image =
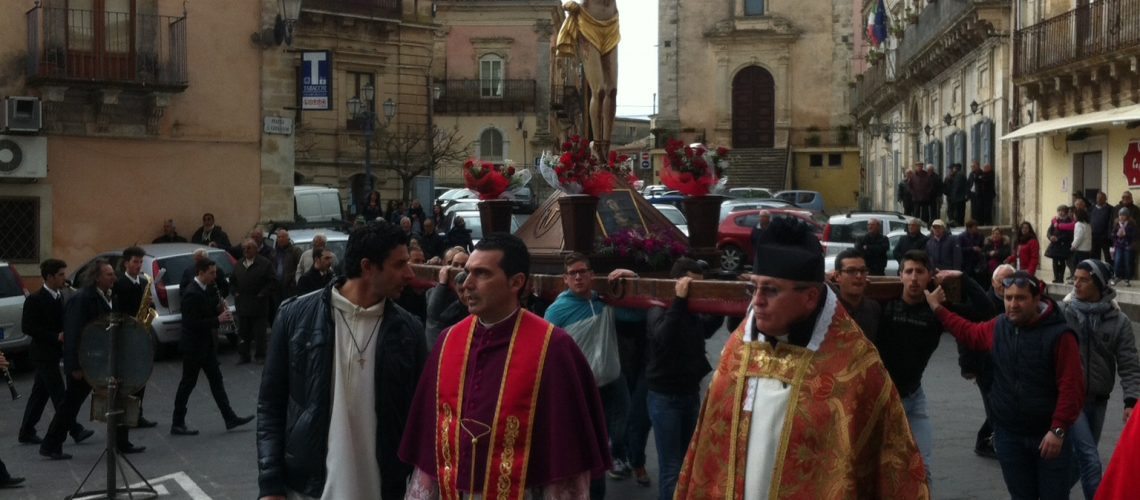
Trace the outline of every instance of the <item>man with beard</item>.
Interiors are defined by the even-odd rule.
[[[231,244],[227,234],[223,231],[221,227],[215,224],[215,216],[211,213],[205,213],[202,217],[202,226],[195,231],[190,239],[192,243],[200,244],[229,251]]]

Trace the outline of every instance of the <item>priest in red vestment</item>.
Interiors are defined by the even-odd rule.
[[[758,237],[754,273],[750,278],[752,302],[747,318],[728,340],[712,380],[681,471],[674,499],[755,500],[773,498],[832,499],[930,498],[922,459],[911,435],[900,398],[875,349],[824,282],[823,253],[818,240],[803,223],[793,219],[777,219]]]
[[[1140,489],[1140,457],[1140,418],[1132,416],[1128,418],[1121,436],[1097,491],[1096,500],[1120,500],[1136,498]]]
[[[416,468],[406,498],[458,500],[460,496],[520,500],[529,493],[532,498],[587,499],[591,477],[600,477],[611,464],[602,407],[590,367],[571,337],[562,330],[520,307],[520,295],[527,289],[530,255],[522,241],[513,235],[495,233],[482,239],[470,256],[460,281],[468,296],[469,316],[441,334],[429,357],[414,398],[398,456]]]

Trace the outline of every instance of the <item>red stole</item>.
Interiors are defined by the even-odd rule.
[[[534,413],[548,346],[554,326],[525,309],[519,311],[512,334],[494,418],[490,432],[491,441],[484,484],[483,498],[489,500],[524,499]],[[440,352],[436,391],[436,462],[441,500],[460,500],[458,471],[463,402],[468,360],[477,320],[472,314],[450,329]],[[477,460],[471,459],[473,469]]]

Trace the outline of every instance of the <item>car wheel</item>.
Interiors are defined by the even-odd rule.
[[[743,252],[740,248],[733,245],[726,245],[721,250],[721,266],[722,270],[735,273],[741,271],[743,267],[744,256]]]

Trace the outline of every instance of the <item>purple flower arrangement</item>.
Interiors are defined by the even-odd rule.
[[[673,260],[689,253],[689,249],[687,245],[673,236],[673,232],[664,228],[655,228],[651,231],[640,229],[630,228],[608,236],[604,238],[599,246],[598,253],[602,255],[612,255],[631,258],[636,262],[647,266],[652,269],[663,269],[669,267]]]

